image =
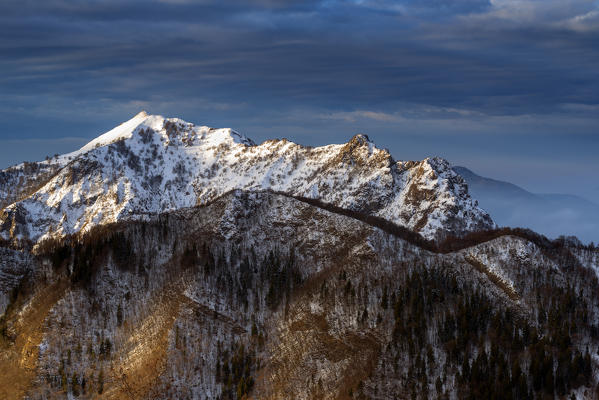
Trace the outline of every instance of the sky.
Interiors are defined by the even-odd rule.
[[[506,180],[535,192],[576,194],[599,203],[599,6],[598,0],[323,0],[218,0],[86,0],[1,0],[0,15],[0,169],[25,160],[41,160],[47,155],[71,151],[143,110],[212,127],[231,127],[258,141],[283,137],[309,146],[344,142],[357,133],[364,133],[399,160],[441,156],[456,165],[466,166],[480,175]]]

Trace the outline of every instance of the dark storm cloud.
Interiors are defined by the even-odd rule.
[[[6,0],[0,3],[0,118],[3,122],[0,140],[25,138],[92,137],[143,109],[206,124],[235,127],[260,140],[272,136],[285,136],[311,144],[341,140],[361,129],[402,158],[440,154],[463,164],[485,154],[508,160],[510,145],[531,150],[519,158],[535,157],[535,145],[544,147],[544,155],[561,152],[548,138],[557,143],[579,143],[568,135],[583,137],[580,148],[572,147],[553,167],[556,172],[566,163],[582,162],[599,169],[589,149],[597,148],[599,103],[599,17],[597,3],[584,0],[466,0],[456,1],[428,0],[216,1],[170,0],[22,1]],[[16,161],[3,154],[3,166]],[[493,141],[493,150],[484,146]]]

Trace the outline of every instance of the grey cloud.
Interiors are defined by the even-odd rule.
[[[152,112],[178,116],[209,125],[234,127],[260,139],[270,136],[290,136],[308,144],[342,140],[360,130],[381,137],[381,145],[401,149],[397,157],[417,157],[438,154],[466,160],[468,152],[509,154],[509,145],[499,141],[520,138],[521,160],[539,153],[564,152],[569,161],[578,153],[588,160],[588,149],[597,148],[597,108],[599,104],[599,32],[595,16],[596,4],[580,0],[538,2],[521,0],[409,1],[364,0],[282,1],[123,1],[109,0],[84,2],[60,0],[7,2],[0,2],[0,117],[4,124],[0,138],[84,136],[90,138],[144,108]],[[521,7],[525,12],[516,15],[514,7]]]

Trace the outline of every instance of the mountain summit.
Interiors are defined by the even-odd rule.
[[[312,148],[300,145],[284,139],[267,141],[258,145],[248,138],[230,129],[215,129],[190,123],[179,119],[147,114],[142,111],[131,119],[93,140],[77,151],[38,163],[26,163],[1,171],[0,193],[3,197],[0,233],[4,239],[36,240],[87,231],[98,225],[205,204],[234,189],[267,190],[316,199],[347,209],[377,216],[413,230],[430,239],[493,227],[494,223],[469,195],[465,181],[452,170],[448,162],[439,158],[429,158],[422,161],[394,161],[388,151],[377,148],[366,135],[356,135],[347,143]]]

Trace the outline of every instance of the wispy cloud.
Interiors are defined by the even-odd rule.
[[[360,110],[344,112],[337,112],[326,114],[322,114],[320,117],[326,119],[341,120],[349,122],[354,122],[359,119],[368,119],[377,121],[390,122],[396,122],[401,121],[402,117],[398,115],[389,113],[372,111]]]

